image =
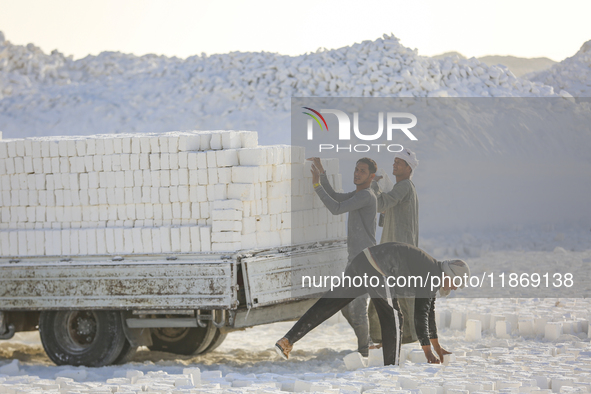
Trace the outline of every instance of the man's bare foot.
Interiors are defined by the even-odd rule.
[[[376,344],[373,344],[369,346],[369,349],[378,349],[382,348],[382,344],[380,343]]]
[[[293,346],[289,341],[287,338],[283,337],[275,344],[275,349],[279,356],[280,355],[283,359],[287,360],[289,358],[289,354],[292,350]]]

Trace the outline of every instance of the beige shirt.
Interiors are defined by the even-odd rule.
[[[384,226],[380,243],[391,242],[400,242],[409,244],[418,247],[418,235],[419,231],[418,218],[418,200],[415,187],[410,178],[396,183],[390,192],[386,193],[382,193],[379,189],[377,182],[372,182],[372,188],[376,194],[377,198],[377,208],[378,212],[385,212]]]

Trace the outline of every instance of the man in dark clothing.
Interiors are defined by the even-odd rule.
[[[441,294],[446,295],[451,291],[464,286],[470,274],[469,267],[461,260],[450,260],[439,262],[420,249],[404,243],[390,242],[368,248],[356,256],[346,269],[341,285],[329,291],[308,310],[285,336],[276,343],[276,350],[282,357],[287,359],[294,344],[314,328],[332,316],[355,298],[367,293],[373,298],[382,330],[384,365],[398,365],[402,333],[403,316],[398,305],[397,297],[415,298],[414,318],[417,336],[429,363],[439,363],[448,352],[439,345],[434,311],[435,293],[439,290]],[[439,359],[432,352],[431,345],[438,355]]]

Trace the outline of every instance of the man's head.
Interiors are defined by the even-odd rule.
[[[470,269],[466,262],[462,260],[446,260],[441,263],[443,274],[443,283],[440,289],[440,293],[443,297],[449,295],[450,291],[459,288],[463,288],[467,285],[465,281],[469,280],[470,274]]]
[[[412,177],[414,171],[418,165],[418,161],[416,158],[416,154],[405,147],[403,150],[394,154],[393,175],[399,178],[406,179]]]
[[[354,184],[358,186],[367,184],[367,188],[369,185],[375,176],[377,169],[377,165],[375,161],[369,158],[362,158],[357,161],[354,174]]]

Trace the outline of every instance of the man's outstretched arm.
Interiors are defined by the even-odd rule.
[[[360,209],[372,203],[372,196],[368,190],[362,190],[358,192],[354,192],[351,197],[344,201],[339,202],[330,196],[326,191],[323,186],[317,186],[315,191],[328,210],[334,215],[336,215]]]
[[[325,190],[328,195],[336,201],[341,202],[346,200],[352,197],[355,192],[344,193],[336,192],[330,183],[327,176],[319,157],[313,157],[306,160],[312,161],[314,166],[318,170],[319,174],[319,182]]]

